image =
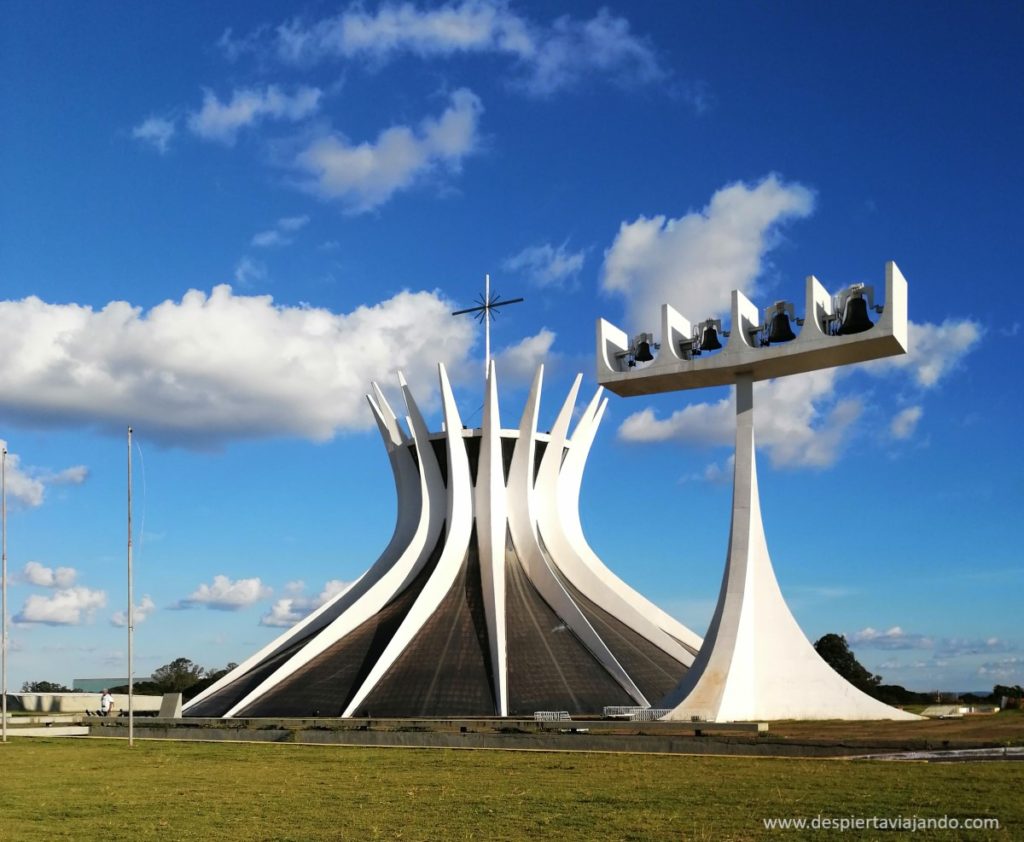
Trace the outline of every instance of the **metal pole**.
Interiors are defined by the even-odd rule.
[[[8,649],[7,596],[7,564],[6,541],[6,468],[7,450],[5,446],[0,457],[0,502],[0,547],[0,558],[2,558],[2,570],[0,574],[2,581],[2,688],[0,688],[0,697],[2,697],[2,742],[7,743],[7,653]]]
[[[498,295],[492,299],[490,293],[490,275],[485,273],[485,292],[478,306],[453,311],[452,315],[472,314],[484,322],[485,334],[485,354],[484,367],[485,383],[489,372],[489,364],[491,359],[490,344],[490,321],[498,308],[523,301],[523,297],[502,301]]]
[[[132,428],[128,426],[127,439],[128,450],[127,455],[127,566],[128,583],[128,690],[129,704],[128,713],[129,719],[128,723],[129,747],[133,746],[133,705],[134,701],[133,686],[133,640],[134,622],[133,599],[132,544]]]
[[[485,383],[489,372],[490,352],[490,315],[489,310],[485,312],[484,324],[485,322],[485,354],[484,371]],[[485,274],[485,295],[484,300],[489,306],[490,298],[490,279],[489,274]]]

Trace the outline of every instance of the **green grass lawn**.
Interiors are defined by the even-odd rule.
[[[230,744],[138,741],[132,749],[123,740],[18,738],[0,746],[0,840],[178,840],[503,839],[612,840],[806,838],[806,834],[764,831],[762,817],[843,816],[997,817],[1004,830],[953,834],[915,833],[913,839],[1024,839],[1024,763],[923,764],[882,762],[406,749],[378,749],[272,744]],[[900,833],[841,834],[844,838],[904,838]]]

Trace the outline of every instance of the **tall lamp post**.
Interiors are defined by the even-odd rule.
[[[917,719],[912,715],[883,704],[847,683],[820,658],[799,627],[780,591],[769,555],[761,515],[756,470],[754,426],[754,382],[904,353],[907,349],[907,283],[894,262],[886,263],[885,306],[874,306],[873,288],[858,284],[831,296],[813,276],[806,280],[805,317],[797,320],[792,303],[779,301],[761,311],[739,291],[732,292],[731,331],[726,333],[718,319],[708,319],[694,326],[667,304],[662,307],[660,345],[647,333],[629,340],[625,333],[602,319],[597,324],[597,381],[618,395],[633,396],[722,385],[735,385],[736,436],[731,527],[725,570],[715,612],[696,661],[662,705],[672,709],[664,719],[720,721],[798,719]],[[877,323],[871,322],[870,309],[882,314]],[[724,348],[718,336],[729,337]]]

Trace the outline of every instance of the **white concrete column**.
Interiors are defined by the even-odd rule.
[[[756,469],[752,375],[736,376],[736,436],[732,520],[726,565],[717,606],[701,650],[686,676],[662,704],[673,709],[664,719],[689,721],[695,718],[711,721],[803,719],[919,719],[912,714],[887,706],[852,686],[823,661],[798,626],[781,594],[769,555],[761,516]]]

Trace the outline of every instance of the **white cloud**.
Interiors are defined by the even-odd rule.
[[[834,396],[835,369],[824,369],[793,377],[755,383],[755,400],[758,410],[755,419],[755,432],[758,447],[767,451],[773,465],[791,467],[826,467],[834,464],[841,454],[846,441],[846,432],[862,411],[862,404],[856,399],[836,400]],[[731,395],[718,401],[691,404],[663,419],[657,418],[653,410],[646,408],[627,417],[619,428],[618,435],[623,440],[631,442],[651,442],[673,440],[703,446],[726,446],[733,443],[735,434],[735,401]]]
[[[1012,656],[997,661],[987,662],[980,665],[977,670],[977,675],[993,679],[998,683],[1012,678],[1015,683],[1021,683],[1024,672],[1024,658]]]
[[[40,477],[45,484],[50,485],[78,485],[84,483],[88,477],[89,471],[87,467],[83,465],[74,466],[55,472],[44,471],[40,473]]]
[[[662,79],[665,75],[648,40],[634,35],[627,19],[613,16],[607,9],[600,9],[594,17],[586,21],[575,20],[566,15],[555,20],[551,28],[540,36],[520,57],[521,63],[527,70],[519,85],[528,92],[543,96],[574,85],[596,73],[603,73],[623,83],[637,84]]]
[[[811,191],[798,183],[784,183],[773,173],[753,186],[738,182],[719,189],[705,208],[672,220],[663,215],[622,223],[613,244],[605,253],[602,281],[603,289],[626,297],[627,321],[631,329],[649,330],[658,324],[661,304],[668,303],[693,322],[727,312],[733,288],[753,296],[765,254],[779,242],[778,227],[789,219],[807,217],[815,204]]]
[[[208,89],[203,90],[203,105],[199,111],[190,113],[188,120],[189,129],[200,138],[215,141],[228,145],[233,145],[240,130],[267,119],[290,122],[298,122],[316,113],[323,93],[319,88],[300,87],[291,95],[284,93],[275,84],[262,89],[250,88],[234,90],[230,101],[222,103],[214,92]]]
[[[251,239],[251,245],[255,247],[267,247],[288,245],[293,242],[293,238],[287,235],[297,232],[309,222],[309,216],[302,216],[281,218],[277,222],[275,227],[258,233]]]
[[[894,416],[890,423],[889,431],[892,438],[900,440],[910,439],[916,429],[918,423],[923,415],[923,408],[919,406],[911,406],[902,410]]]
[[[150,614],[156,609],[156,605],[148,594],[143,596],[142,600],[135,606],[133,614],[133,620],[134,624],[139,624],[145,621]],[[126,627],[128,624],[128,613],[125,609],[116,612],[111,616],[110,621],[111,625],[118,627]]]
[[[88,468],[80,465],[57,471],[32,467],[22,468],[19,454],[8,451],[6,459],[6,489],[9,501],[18,503],[24,506],[32,508],[40,506],[44,501],[46,488],[55,485],[80,485],[88,478]],[[7,442],[0,438],[0,450],[7,450]],[[0,347],[4,342],[0,337]]]
[[[464,87],[451,94],[449,107],[438,117],[424,119],[416,129],[400,125],[383,130],[374,141],[354,145],[345,137],[336,133],[317,138],[297,155],[294,166],[305,174],[299,186],[322,198],[341,201],[350,213],[361,213],[371,210],[388,201],[395,192],[408,188],[424,176],[442,167],[451,172],[459,172],[463,158],[475,151],[479,141],[477,131],[479,118],[483,109],[479,97]]]
[[[384,3],[371,13],[356,3],[338,15],[311,22],[295,19],[276,28],[274,47],[279,58],[288,63],[307,64],[328,59],[364,59],[377,67],[405,53],[424,58],[444,58],[460,54],[497,54],[511,59],[517,72],[512,84],[529,94],[545,96],[600,74],[622,83],[644,83],[664,78],[666,74],[648,40],[633,33],[627,20],[601,8],[591,19],[577,19],[565,14],[547,26],[523,17],[512,11],[504,0],[464,0],[422,10],[411,3]],[[223,47],[234,54],[251,48],[252,39],[236,39],[225,32]]]
[[[528,247],[503,262],[503,268],[508,271],[522,273],[537,285],[541,287],[560,286],[578,276],[584,264],[586,251],[567,252],[567,243],[563,243],[556,248],[548,243]]]
[[[271,596],[272,589],[264,585],[259,577],[231,580],[225,575],[216,575],[211,586],[203,583],[188,597],[179,601],[173,608],[180,609],[202,606],[217,610],[234,611]]]
[[[277,225],[280,230],[288,232],[296,232],[307,225],[311,219],[308,215],[303,215],[299,216],[282,218],[278,220]]]
[[[734,470],[735,455],[729,455],[722,463],[714,462],[707,464],[702,472],[688,474],[680,478],[680,483],[695,482],[703,482],[713,485],[726,485],[731,482]]]
[[[232,439],[287,435],[325,441],[340,431],[373,428],[363,395],[370,380],[393,384],[396,371],[403,370],[415,390],[436,382],[436,362],[444,362],[455,376],[473,342],[473,324],[449,316],[453,306],[436,292],[401,292],[388,300],[341,314],[312,306],[276,306],[270,296],[238,296],[225,284],[207,294],[192,289],[179,301],[166,301],[148,311],[115,301],[98,311],[77,304],[48,304],[34,297],[0,304],[0,411],[27,420],[68,427],[95,426],[121,433],[129,419],[139,434],[168,443],[207,446]],[[40,490],[34,489],[33,505],[42,499]]]
[[[26,583],[40,587],[66,589],[72,587],[77,577],[77,572],[74,568],[66,567],[59,567],[55,570],[35,561],[30,561],[25,564],[22,574],[22,578]]]
[[[931,649],[934,645],[934,640],[923,635],[905,632],[900,626],[894,626],[887,630],[882,631],[867,627],[849,636],[849,642],[851,646],[861,646],[867,648],[893,650],[914,649]]]
[[[104,607],[107,599],[106,592],[79,586],[59,589],[50,595],[44,596],[33,594],[27,598],[20,612],[13,618],[15,623],[37,623],[49,625],[78,625],[85,621],[90,621],[96,609]]]
[[[132,137],[152,145],[160,154],[165,154],[169,149],[170,143],[176,131],[176,126],[174,121],[162,117],[151,116],[132,129]]]
[[[976,347],[982,336],[981,325],[972,319],[948,319],[939,324],[909,322],[908,354],[900,356],[887,358],[862,364],[863,369],[872,373],[884,374],[894,370],[905,370],[918,386],[927,389],[934,387],[938,382],[961,365],[963,357]]]
[[[556,337],[554,332],[546,328],[542,328],[535,336],[527,337],[514,345],[505,348],[495,355],[495,367],[499,383],[513,381],[520,382],[532,380],[538,366],[551,361],[551,348]]]
[[[261,262],[246,256],[240,259],[236,266],[233,274],[236,282],[243,287],[248,287],[259,281],[267,279],[267,270],[266,265]]]
[[[278,627],[290,627],[331,599],[347,590],[352,583],[339,580],[329,580],[317,597],[303,597],[304,583],[300,581],[288,583],[284,589],[292,595],[276,600],[272,605],[269,611],[260,618],[259,625]]]
[[[251,245],[255,247],[268,247],[286,245],[292,242],[291,238],[287,238],[276,228],[256,233],[251,240]]]

